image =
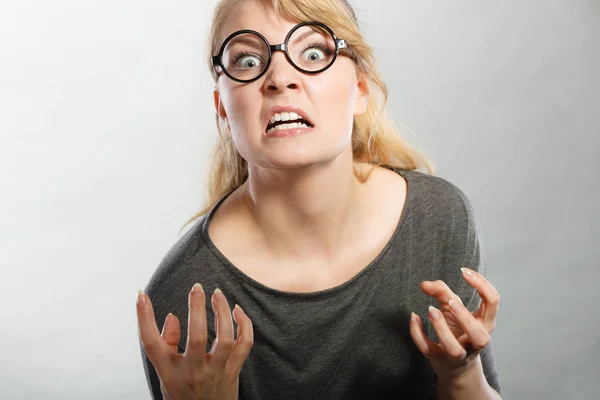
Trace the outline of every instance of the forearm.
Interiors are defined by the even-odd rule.
[[[480,358],[478,358],[475,364],[467,370],[457,376],[438,377],[437,396],[437,400],[502,400],[500,395],[488,384],[484,374]]]

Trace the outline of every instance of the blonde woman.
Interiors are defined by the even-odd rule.
[[[188,400],[331,399],[499,399],[500,386],[490,339],[500,296],[485,277],[485,262],[478,223],[465,193],[446,180],[435,176],[428,158],[402,140],[385,112],[387,91],[376,70],[371,48],[364,42],[352,7],[344,0],[220,0],[215,12],[209,43],[209,64],[216,83],[214,94],[218,138],[211,165],[207,206],[187,223],[195,222],[164,258],[145,289],[138,294],[137,309],[142,357],[149,386],[154,399]]]

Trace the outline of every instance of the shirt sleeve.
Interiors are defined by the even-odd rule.
[[[469,311],[474,312],[480,307],[481,299],[476,289],[469,285],[462,276],[461,267],[465,267],[476,271],[487,278],[487,266],[480,226],[473,209],[471,202],[461,190],[453,186],[454,191],[446,205],[451,212],[450,223],[448,230],[449,234],[446,239],[446,260],[441,271],[438,271],[437,279],[443,280],[453,292],[459,296]],[[492,337],[489,343],[480,354],[484,374],[489,385],[501,395],[501,387],[494,357],[495,352]],[[439,342],[437,334],[429,323],[428,334],[433,341]],[[435,387],[431,391],[437,390],[437,381]]]
[[[464,193],[459,190],[459,195],[462,203],[463,211],[458,213],[457,218],[462,219],[454,224],[459,231],[455,237],[459,239],[457,245],[463,244],[463,262],[450,271],[451,275],[457,280],[454,282],[455,292],[461,299],[469,311],[474,312],[479,308],[481,301],[479,294],[475,288],[468,284],[462,276],[461,267],[466,267],[476,271],[487,278],[487,266],[483,243],[480,226],[471,203]],[[501,387],[498,373],[495,364],[493,342],[491,337],[490,342],[483,350],[480,355],[485,376],[489,385],[501,395]],[[456,250],[460,251],[460,247]]]

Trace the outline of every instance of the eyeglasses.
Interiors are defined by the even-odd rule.
[[[299,23],[289,31],[283,44],[271,45],[263,35],[253,30],[240,30],[227,37],[222,45],[218,55],[212,57],[212,68],[218,68],[234,81],[246,83],[259,79],[267,70],[271,62],[273,51],[283,51],[290,64],[300,71],[309,74],[316,74],[324,71],[333,65],[340,49],[348,49],[347,44],[345,40],[337,38],[331,29],[323,23],[312,21]]]

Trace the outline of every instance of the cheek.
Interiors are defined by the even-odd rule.
[[[329,131],[338,132],[345,135],[351,133],[354,113],[354,107],[356,91],[356,83],[352,83],[347,76],[339,76],[342,74],[331,74],[331,75],[313,82],[310,92],[313,100],[314,108],[317,112],[321,123]]]
[[[224,99],[224,105],[227,112],[229,124],[234,138],[236,142],[252,140],[249,136],[254,135],[249,130],[260,129],[261,121],[259,121],[260,111],[260,103],[257,99],[257,95],[252,93],[254,91],[247,87],[239,88],[227,89],[228,95],[226,101]]]

